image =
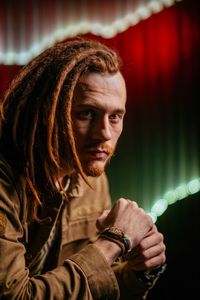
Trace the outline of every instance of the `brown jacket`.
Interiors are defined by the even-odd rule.
[[[28,200],[25,193],[25,184],[18,176],[14,175],[11,169],[1,155],[0,157],[0,299],[32,299],[36,300],[49,299],[55,299],[59,300],[66,299],[89,299],[122,299],[127,300],[142,299],[145,292],[150,286],[139,281],[131,270],[130,271],[125,263],[115,263],[111,268],[107,263],[105,259],[99,251],[92,243],[97,237],[97,232],[95,224],[97,218],[104,210],[109,208],[111,203],[108,188],[107,180],[105,174],[97,179],[90,179],[93,190],[79,177],[74,177],[69,188],[67,198],[59,197],[56,199],[57,207],[45,206],[45,210],[51,217],[51,222],[40,224],[29,221],[28,210]],[[58,234],[56,240],[52,246],[46,260],[41,274],[32,276],[29,267],[32,261],[44,244],[48,237],[56,217],[57,217]]]

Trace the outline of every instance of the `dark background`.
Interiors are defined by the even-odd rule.
[[[198,193],[187,198],[183,201],[179,201],[169,207],[165,213],[157,220],[157,225],[159,229],[163,233],[165,237],[167,261],[167,268],[165,272],[151,291],[148,297],[149,300],[179,300],[186,299],[188,300],[199,299],[200,266],[199,251],[200,212],[199,208],[200,193]]]

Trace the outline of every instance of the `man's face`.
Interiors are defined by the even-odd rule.
[[[81,77],[79,82],[75,90],[72,108],[72,120],[74,133],[78,155],[82,165],[84,173],[88,176],[100,176],[104,170],[106,164],[110,159],[113,154],[119,137],[122,131],[123,125],[123,120],[125,112],[126,94],[126,89],[124,80],[120,72],[113,75],[109,74],[91,73]]]

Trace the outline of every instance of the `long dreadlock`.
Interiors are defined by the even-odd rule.
[[[38,205],[41,205],[42,194],[44,186],[48,184],[48,189],[53,190],[58,177],[59,171],[62,167],[61,157],[65,157],[65,161],[72,161],[74,166],[84,179],[85,178],[80,161],[77,154],[72,126],[71,115],[71,109],[74,89],[80,77],[84,74],[91,72],[104,72],[115,73],[119,70],[120,64],[119,58],[115,51],[96,41],[81,39],[77,39],[66,42],[58,43],[54,46],[46,50],[34,59],[20,71],[18,75],[13,79],[0,104],[0,145],[1,151],[7,158],[14,169],[20,174],[25,177],[27,184],[27,190],[32,196],[33,201],[32,206],[32,214],[35,219]]]

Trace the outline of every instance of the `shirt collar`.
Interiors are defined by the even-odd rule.
[[[79,197],[83,196],[83,195],[85,191],[87,187],[88,189],[88,183],[91,185],[92,187],[92,183],[94,179],[93,177],[86,177],[86,178],[88,182],[85,182],[85,181],[79,173],[73,173],[71,176],[71,180],[67,195],[68,194],[71,197]]]

